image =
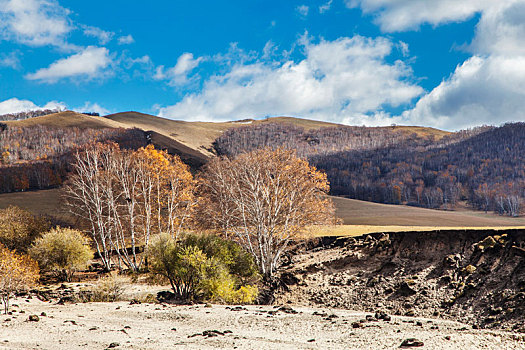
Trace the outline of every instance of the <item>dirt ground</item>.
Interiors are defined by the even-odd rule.
[[[84,303],[59,305],[55,302],[44,302],[35,298],[29,299],[17,298],[14,303],[12,315],[0,315],[0,349],[142,349],[216,349],[220,348],[237,349],[397,349],[406,338],[416,338],[424,344],[423,349],[525,349],[523,336],[500,331],[474,330],[465,324],[434,319],[403,317],[392,317],[391,321],[366,321],[367,314],[345,310],[298,307],[288,307],[276,312],[279,307],[265,306],[236,307],[220,305],[208,305],[180,306],[160,304],[131,304],[127,302],[103,303]],[[30,315],[39,315],[39,321],[28,321]]]

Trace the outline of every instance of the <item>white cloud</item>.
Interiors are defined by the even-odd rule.
[[[332,6],[333,0],[328,0],[327,2],[319,6],[319,11],[321,14],[326,12],[330,10],[331,6]]]
[[[40,69],[34,73],[26,75],[26,79],[35,80],[48,83],[53,83],[65,78],[81,78],[89,80],[103,77],[108,73],[107,68],[112,64],[112,60],[110,56],[109,52],[106,48],[89,46],[80,52],[66,58],[58,60],[50,65],[49,67]]]
[[[520,55],[525,55],[525,47],[524,43],[525,33],[525,1],[521,0],[509,0],[505,1],[498,1],[491,9],[484,12],[476,28],[476,35],[470,48],[474,52],[480,54]]]
[[[392,32],[416,29],[422,24],[430,24],[435,26],[444,23],[463,21],[493,6],[503,0],[345,0],[347,6],[352,8],[360,7],[364,13],[376,15],[376,21],[384,32]]]
[[[309,11],[309,6],[305,5],[301,5],[296,7],[296,11],[303,17],[306,17],[308,15]]]
[[[484,124],[499,124],[506,121],[516,120],[525,121],[525,57],[516,57],[492,56],[485,58],[474,56],[458,67],[452,76],[419,100],[414,109],[403,113],[404,123],[415,124],[432,125],[443,129],[454,130]]]
[[[467,47],[474,55],[456,68],[450,77],[419,100],[414,109],[404,112],[402,116],[404,124],[423,124],[453,130],[483,124],[499,124],[506,121],[525,121],[525,47],[522,42],[525,35],[525,0],[509,0],[494,2],[493,6],[484,10],[476,27],[476,32],[473,42]]]
[[[398,106],[409,102],[422,93],[422,88],[408,81],[412,73],[409,67],[400,60],[391,65],[384,60],[389,55],[394,45],[388,39],[382,38],[372,39],[356,36],[352,38],[343,38],[333,41],[324,41],[314,44],[305,39],[299,40],[305,51],[305,58],[297,63],[292,61],[280,62],[266,62],[259,60],[249,63],[237,63],[225,74],[211,77],[205,83],[201,92],[187,95],[182,101],[172,106],[159,108],[159,115],[175,119],[198,120],[228,120],[269,115],[293,115],[324,120],[341,121],[357,124],[389,124],[393,122],[381,111],[384,106]]]
[[[97,103],[85,102],[85,104],[81,107],[80,107],[72,109],[80,113],[82,113],[93,112],[98,113],[102,116],[110,114],[111,112],[107,109],[101,106]]]
[[[47,103],[43,106],[37,106],[34,102],[27,100],[21,100],[16,98],[13,98],[0,102],[0,115],[34,110],[47,109],[56,109],[63,110],[67,107],[63,102],[52,101]]]
[[[154,79],[161,80],[168,80],[170,85],[177,86],[186,84],[189,80],[187,75],[196,68],[204,58],[202,57],[194,58],[193,53],[183,53],[177,60],[177,62],[175,66],[166,69],[164,66],[157,67]]]
[[[60,6],[56,0],[0,0],[0,37],[10,40],[15,40],[21,43],[33,46],[53,45],[63,47],[67,46],[65,39],[67,35],[73,28],[68,18],[69,11]]]
[[[115,34],[115,33],[109,31],[105,31],[97,27],[89,26],[85,25],[81,25],[84,35],[91,37],[97,38],[99,42],[100,45],[105,45],[112,40]]]
[[[127,44],[131,44],[135,41],[132,35],[125,35],[127,36],[122,36],[118,38],[118,43],[121,45]]]
[[[20,66],[20,62],[17,51],[14,51],[7,54],[5,53],[0,54],[0,67],[8,67],[14,69],[18,69]]]

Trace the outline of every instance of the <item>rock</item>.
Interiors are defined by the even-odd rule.
[[[451,336],[445,336],[445,338],[444,336],[445,340],[451,340]]]
[[[474,273],[475,272],[477,268],[475,266],[471,265],[467,265],[463,270],[465,273],[470,274]]]
[[[361,328],[362,326],[363,325],[359,322],[353,322],[352,324],[352,328]]]
[[[376,311],[375,316],[375,318],[379,320],[390,321],[391,319],[391,318],[386,312],[382,311]]]
[[[119,346],[120,346],[120,344],[116,342],[113,342],[109,344],[108,348],[115,348]]]
[[[484,239],[476,244],[477,249],[481,250],[482,252],[486,250],[486,249],[493,248],[497,243],[495,239],[491,236],[489,236]]]
[[[310,339],[308,340],[306,341],[308,342],[315,342],[315,339]]]
[[[282,306],[277,310],[284,312],[284,313],[293,314],[297,314],[298,312],[289,306]]]
[[[415,316],[415,313],[414,309],[412,309],[408,310],[405,314],[405,316],[407,316],[411,317]]]
[[[44,317],[48,315],[44,312],[40,312],[42,313],[39,315]]]
[[[421,326],[422,328],[423,325],[421,321],[417,321],[416,324],[416,326]]]
[[[400,348],[415,347],[420,347],[424,346],[424,343],[415,338],[409,338],[407,339],[406,339],[401,343]]]
[[[129,305],[138,305],[142,303],[138,300],[134,298],[130,301]]]
[[[417,293],[406,281],[404,281],[399,285],[397,293],[403,296],[409,296],[413,295]]]
[[[28,319],[28,321],[35,322],[39,322],[40,320],[39,316],[37,315],[30,315]]]

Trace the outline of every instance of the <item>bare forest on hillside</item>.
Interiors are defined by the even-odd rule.
[[[473,208],[513,216],[520,215],[522,201],[525,196],[525,178],[523,152],[525,148],[525,123],[515,123],[497,127],[482,127],[458,132],[436,139],[432,134],[424,135],[413,133],[394,127],[375,128],[343,126],[309,131],[291,125],[273,124],[250,126],[228,130],[215,141],[217,153],[232,156],[261,147],[286,148],[296,149],[299,155],[306,158],[314,165],[326,172],[331,185],[331,193],[357,199],[392,204],[406,204],[430,208],[452,209],[461,201],[467,201]]]

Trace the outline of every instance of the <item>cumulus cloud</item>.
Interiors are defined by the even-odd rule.
[[[65,39],[67,35],[73,28],[68,17],[69,11],[59,5],[57,1],[53,0],[0,0],[0,36],[7,40],[14,40],[27,45],[36,46],[50,45],[61,46],[66,46]]]
[[[494,5],[490,10],[485,11],[476,27],[476,34],[474,40],[470,46],[470,50],[476,53],[481,54],[517,55],[525,55],[525,47],[524,43],[525,33],[525,1],[521,0],[496,1]]]
[[[484,10],[476,27],[476,32],[473,42],[467,47],[474,55],[456,68],[454,72],[438,86],[420,99],[414,109],[402,113],[403,123],[429,125],[452,130],[483,124],[500,124],[506,121],[525,121],[525,48],[522,41],[525,36],[525,0],[511,0],[503,2],[495,2],[493,6]]]
[[[118,38],[118,42],[120,45],[131,44],[135,41],[132,35],[125,35],[127,36],[122,36]]]
[[[269,115],[295,115],[310,118],[358,124],[388,124],[392,122],[382,110],[384,106],[399,106],[409,102],[422,93],[422,88],[410,82],[411,68],[401,61],[389,65],[384,58],[390,54],[394,46],[392,42],[385,38],[370,39],[359,36],[350,38],[341,38],[337,40],[314,43],[304,39],[300,41],[306,57],[299,62],[289,61],[282,62],[257,60],[249,63],[235,63],[226,74],[214,76],[205,81],[201,92],[187,95],[182,101],[172,106],[159,108],[159,115],[165,117],[190,120],[228,120]]]
[[[84,25],[80,26],[82,27],[84,35],[91,37],[97,38],[99,42],[99,44],[104,45],[111,41],[114,37],[115,33],[109,31],[105,31],[97,27],[96,27]]]
[[[84,102],[86,103],[81,107],[75,108],[73,110],[78,112],[81,113],[93,112],[98,113],[102,116],[110,114],[110,111],[97,103],[88,102]]]
[[[110,72],[106,69],[113,63],[107,48],[90,46],[78,53],[52,63],[49,67],[40,69],[34,73],[26,75],[26,79],[35,80],[48,83],[53,83],[65,78],[81,78],[89,80],[103,77]]]
[[[34,102],[27,100],[21,100],[17,98],[13,98],[0,102],[0,115],[28,111],[46,109],[56,109],[63,110],[67,107],[63,102],[52,101],[47,103],[43,106],[37,106]]]
[[[416,29],[422,24],[428,23],[435,26],[444,23],[463,21],[491,7],[496,3],[505,1],[485,0],[423,0],[419,1],[409,0],[345,0],[346,4],[349,8],[361,8],[364,13],[368,14],[372,14],[376,17],[376,21],[384,32],[392,32]]]
[[[482,124],[498,124],[512,120],[525,120],[525,57],[516,57],[492,56],[485,58],[474,56],[458,67],[452,76],[419,100],[414,109],[404,112],[403,117],[405,123],[430,125],[449,130],[456,130]]]
[[[177,59],[177,63],[172,68],[166,68],[162,66],[157,67],[154,79],[159,80],[168,80],[170,85],[177,86],[183,85],[189,82],[188,77],[189,73],[195,69],[200,63],[205,58],[201,57],[195,58],[192,53],[184,53]]]

